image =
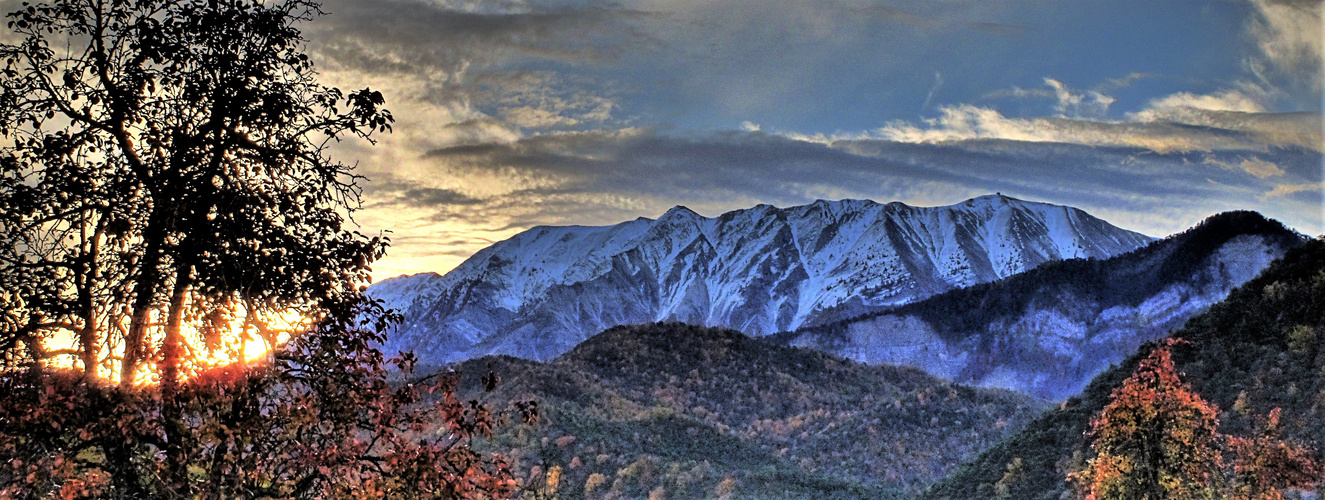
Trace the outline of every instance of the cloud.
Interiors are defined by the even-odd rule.
[[[1284,175],[1285,171],[1274,163],[1257,158],[1248,158],[1236,163],[1212,158],[1206,158],[1203,163],[1214,165],[1228,170],[1241,171],[1260,179]]]
[[[1104,146],[1138,147],[1161,153],[1195,151],[1232,150],[1259,150],[1268,147],[1296,146],[1322,151],[1320,117],[1312,113],[1278,114],[1223,112],[1188,109],[1181,115],[1165,115],[1172,120],[1095,121],[1057,117],[1035,118],[1009,118],[995,109],[963,104],[941,107],[938,117],[923,120],[921,124],[903,121],[894,121],[874,131],[855,135],[855,138],[876,138],[909,143],[937,143],[984,139],[999,139],[1030,142],[1049,142]],[[791,134],[795,137],[824,141],[854,138],[849,135],[825,136],[803,136]]]
[[[1255,87],[1248,87],[1255,90],[1225,90],[1213,94],[1201,95],[1185,92],[1176,93],[1151,100],[1143,110],[1130,114],[1133,119],[1147,122],[1168,121],[1187,122],[1194,113],[1205,112],[1263,113],[1267,111],[1262,103],[1265,99],[1264,92]]]
[[[471,205],[482,203],[483,200],[469,196],[454,190],[443,188],[428,188],[420,187],[406,190],[401,196],[405,203],[412,206],[459,205]]]
[[[979,140],[954,143],[910,143],[868,138],[820,143],[761,133],[731,132],[698,136],[673,136],[639,129],[615,132],[572,133],[525,138],[514,143],[444,148],[429,152],[429,159],[450,170],[482,174],[519,172],[528,177],[556,180],[488,200],[494,203],[525,204],[523,215],[535,219],[561,216],[555,205],[564,200],[591,200],[600,208],[623,213],[647,205],[661,207],[681,198],[697,205],[729,205],[735,200],[759,200],[770,203],[796,203],[812,201],[813,193],[832,192],[876,199],[901,199],[916,186],[950,185],[978,191],[1018,192],[1039,199],[1095,200],[1106,205],[1116,196],[1137,192],[1156,197],[1156,203],[1173,198],[1196,199],[1217,195],[1219,188],[1206,185],[1209,178],[1221,185],[1245,184],[1245,178],[1235,174],[1286,174],[1273,160],[1216,152],[1198,156],[1174,152],[1160,156],[1139,147],[1102,148],[1084,145],[996,140]],[[1199,168],[1203,158],[1233,167],[1225,175]],[[1314,161],[1318,156],[1301,151],[1285,153],[1301,161]],[[1069,187],[1058,180],[1063,178],[1073,179]],[[531,205],[526,199],[542,200]]]
[[[1027,89],[1015,86],[1009,89],[1002,89],[986,93],[982,97],[982,99],[991,99],[1014,98],[1021,99],[1034,98],[1053,99],[1058,96],[1053,90],[1049,89],[1037,88]]]
[[[337,144],[336,156],[358,159],[370,177],[362,219],[369,228],[394,228],[401,237],[391,258],[415,267],[436,253],[453,262],[492,241],[537,224],[606,224],[660,213],[680,202],[709,215],[761,203],[790,206],[820,198],[853,197],[941,205],[991,191],[1076,205],[1143,232],[1166,234],[1221,209],[1255,208],[1286,216],[1300,227],[1317,225],[1311,190],[1285,187],[1318,185],[1324,140],[1316,93],[1284,88],[1283,79],[1319,78],[1319,9],[1308,2],[1249,0],[1250,10],[1214,4],[1211,17],[1244,24],[1243,39],[1235,40],[1185,16],[1162,37],[1139,27],[1118,32],[1136,43],[1100,47],[1078,34],[1101,21],[1079,13],[1102,10],[1074,4],[1048,9],[1037,3],[758,0],[678,0],[325,0],[330,16],[308,25],[309,45],[326,82],[346,88],[382,89],[399,123],[377,148]],[[1227,39],[1217,52],[1176,44],[1172,55],[1151,45],[1175,39]],[[1190,55],[1211,71],[1162,65]],[[927,118],[911,120],[918,102]],[[1120,77],[1093,85],[1101,73]]]
[[[1140,146],[977,138],[948,141],[898,141],[882,137],[802,138],[757,131],[670,134],[654,129],[632,129],[568,132],[530,136],[509,142],[444,146],[412,160],[416,165],[410,176],[379,177],[367,186],[366,196],[382,201],[362,211],[375,223],[391,221],[398,234],[423,235],[426,239],[398,241],[399,266],[416,265],[430,252],[436,256],[432,269],[444,271],[470,252],[535,225],[610,224],[639,217],[655,217],[678,203],[710,216],[763,203],[789,207],[819,199],[860,198],[938,206],[996,191],[1023,198],[1077,206],[1125,227],[1158,236],[1178,231],[1217,211],[1254,208],[1304,230],[1319,231],[1312,200],[1299,195],[1320,183],[1321,153],[1297,147],[1163,152]],[[1161,125],[1131,124],[1146,130]],[[1078,123],[1061,118],[1048,123]]]
[[[1052,99],[1058,116],[1019,118],[1008,117],[995,108],[964,104],[939,107],[939,115],[919,122],[896,120],[872,131],[829,135],[788,133],[787,137],[822,142],[849,139],[874,138],[907,143],[938,143],[989,139],[1145,148],[1159,153],[1226,150],[1259,150],[1282,147],[1300,147],[1319,152],[1325,150],[1321,115],[1317,113],[1270,113],[1262,103],[1268,99],[1269,92],[1257,85],[1247,84],[1209,94],[1179,92],[1152,99],[1139,111],[1127,113],[1122,121],[1104,118],[1116,99],[1098,90],[1077,90],[1054,78],[1044,77],[1044,89],[1026,89],[1014,87],[985,94],[985,98],[1017,98]],[[1107,82],[1099,88],[1124,86],[1147,75],[1136,73],[1119,80]]]
[[[1083,115],[1104,116],[1107,112],[1110,105],[1114,103],[1116,99],[1095,91],[1076,92],[1060,81],[1045,77],[1044,81],[1053,91],[1058,102],[1055,109],[1061,116],[1069,114],[1075,117]]]
[[[1102,117],[1107,115],[1109,108],[1117,100],[1112,97],[1098,90],[1077,90],[1071,88],[1061,81],[1053,78],[1046,77],[1042,79],[1047,88],[1033,89],[1026,89],[1019,87],[1014,87],[986,93],[982,98],[987,100],[1008,98],[1023,99],[1047,99],[1055,101],[1054,110],[1060,116],[1083,117]]]
[[[1111,90],[1130,87],[1134,83],[1138,81],[1154,77],[1156,75],[1138,72],[1134,72],[1120,78],[1115,78],[1107,80],[1102,84],[1096,88],[1096,91],[1103,92]]]
[[[935,71],[935,80],[934,84],[930,89],[921,107],[922,110],[927,109],[943,83],[942,73]]]
[[[306,27],[311,49],[326,82],[346,88],[370,87],[383,91],[398,121],[395,129],[410,137],[388,139],[392,146],[417,151],[450,144],[510,141],[534,131],[621,124],[614,116],[618,103],[611,83],[571,69],[610,63],[631,50],[650,46],[638,25],[657,16],[604,3],[551,6],[520,1],[328,0],[323,7],[329,14]]]
[[[1265,194],[1269,197],[1277,197],[1290,195],[1305,192],[1316,192],[1318,195],[1325,191],[1325,182],[1315,182],[1317,183],[1289,184],[1276,185],[1272,191]]]
[[[338,64],[366,71],[413,72],[423,69],[436,69],[450,76],[462,73],[468,66],[502,62],[518,57],[582,64],[612,60],[639,40],[639,33],[633,29],[632,23],[651,15],[644,12],[594,5],[577,7],[543,8],[522,3],[462,4],[435,3],[418,0],[330,0],[323,5],[330,14],[309,27],[312,49],[330,57]]]
[[[1268,70],[1278,73],[1292,80],[1304,83],[1319,93],[1322,88],[1322,62],[1325,58],[1325,39],[1322,35],[1322,13],[1325,9],[1325,4],[1317,0],[1250,0],[1256,16],[1249,22],[1247,30],[1254,40]],[[1257,66],[1263,65],[1258,61],[1250,61]],[[1252,70],[1262,70],[1258,66]]]
[[[613,111],[618,105],[610,89],[591,81],[544,71],[540,72],[525,72],[518,75],[486,75],[478,80],[475,86],[483,90],[479,106],[493,108],[495,113],[508,123],[527,129],[543,129],[566,128],[582,125],[599,125],[612,119]]]

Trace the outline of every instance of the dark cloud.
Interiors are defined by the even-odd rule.
[[[632,22],[649,17],[649,13],[598,5],[546,9],[502,10],[485,12],[454,9],[440,4],[409,0],[328,0],[323,9],[332,14],[310,27],[314,49],[328,56],[338,65],[370,72],[412,72],[432,68],[449,72],[461,70],[472,64],[509,63],[511,58],[527,58],[579,64],[613,59],[632,46],[631,41],[640,35]]]
[[[422,207],[463,207],[481,204],[485,201],[453,189],[424,186],[408,180],[387,174],[364,183],[364,199],[369,201],[368,208],[387,206]]]
[[[555,186],[524,189],[484,201],[484,210],[469,213],[520,213],[508,227],[530,226],[591,217],[598,222],[628,219],[631,210],[594,197],[616,196],[715,205],[732,200],[758,200],[782,206],[809,202],[826,192],[880,200],[908,199],[925,186],[946,186],[965,192],[999,192],[1076,206],[1115,209],[1122,206],[1139,213],[1183,206],[1203,207],[1209,199],[1242,199],[1249,208],[1265,204],[1263,195],[1279,183],[1319,182],[1320,153],[1295,146],[1266,150],[1158,152],[1143,148],[985,139],[932,144],[866,139],[819,143],[760,133],[733,132],[694,136],[677,136],[653,132],[633,133],[582,133],[535,137],[508,144],[452,147],[430,151],[428,157],[451,170],[483,172],[513,171],[537,177],[562,179]],[[1268,178],[1221,165],[1237,165],[1250,161],[1275,164],[1284,172]]]
[[[483,202],[483,200],[471,197],[453,190],[437,188],[414,188],[405,191],[400,198],[406,205],[413,206],[454,205],[475,205]]]
[[[563,185],[539,192],[527,192],[523,195],[562,195],[569,191],[626,192],[667,197],[684,191],[705,199],[720,199],[734,193],[767,200],[799,200],[805,197],[805,187],[865,181],[883,176],[959,183],[970,179],[959,173],[934,170],[888,158],[856,155],[839,148],[767,134],[730,132],[703,136],[672,136],[653,133],[622,134],[604,133],[585,133],[535,137],[507,145],[466,146],[438,149],[427,154],[453,168],[490,169],[513,168],[569,180]]]

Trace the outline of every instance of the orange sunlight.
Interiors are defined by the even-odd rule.
[[[216,345],[209,349],[203,339],[197,324],[184,324],[188,354],[184,374],[189,376],[202,370],[239,363],[257,363],[266,361],[273,347],[252,325],[245,327],[243,315],[236,315],[229,323],[228,331],[221,334]],[[81,371],[84,366],[76,353],[78,348],[74,334],[67,330],[63,330],[43,340],[46,351],[69,351],[44,361],[46,366]],[[295,333],[311,327],[311,321],[294,310],[261,318],[277,346],[284,344]],[[122,346],[116,345],[112,350],[103,345],[99,353],[101,363],[98,372],[101,379],[117,384],[121,377],[117,360],[122,352]],[[153,384],[159,382],[154,363],[143,363],[136,379],[143,384]],[[164,335],[159,328],[152,328],[149,344],[158,349]]]

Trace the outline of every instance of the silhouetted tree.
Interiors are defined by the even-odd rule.
[[[36,306],[26,328],[36,337],[58,328],[85,331],[84,357],[92,358],[113,328],[127,315],[120,367],[122,383],[131,385],[148,351],[149,324],[164,324],[160,372],[165,384],[176,384],[182,349],[181,322],[215,307],[318,313],[320,300],[364,280],[370,262],[383,251],[384,241],[344,230],[344,217],[357,206],[358,191],[351,168],[326,156],[328,142],[388,130],[392,115],[380,108],[383,96],[367,89],[347,94],[318,84],[297,25],[321,14],[316,3],[304,0],[265,2],[249,0],[66,0],[26,7],[10,16],[10,26],[23,41],[0,47],[4,68],[0,101],[0,131],[14,142],[3,150],[7,229],[26,238],[7,246],[5,258],[14,275],[36,269],[17,301]],[[80,311],[73,294],[81,281],[96,283],[107,267],[121,270],[131,287],[98,302],[116,315],[106,322],[65,320]],[[123,244],[132,250],[110,253],[101,250],[106,242]],[[86,233],[85,242],[51,238]],[[45,249],[28,243],[48,233]],[[79,297],[96,296],[96,286]]]
[[[508,496],[514,484],[503,460],[481,457],[466,446],[471,436],[487,434],[498,419],[483,404],[455,400],[453,378],[405,379],[403,385],[387,383],[387,364],[394,362],[408,375],[413,356],[388,360],[375,348],[394,316],[361,293],[372,262],[384,254],[386,239],[365,236],[344,227],[359,201],[358,175],[326,154],[331,142],[389,131],[392,118],[380,93],[366,89],[348,94],[318,83],[298,25],[321,15],[318,3],[307,0],[58,0],[24,7],[8,17],[16,42],[0,45],[0,252],[0,346],[7,362],[0,383],[9,399],[0,408],[0,497],[293,497],[480,498]],[[276,349],[266,364],[198,371],[184,325],[195,326],[208,347],[238,319],[242,331],[258,330]],[[76,337],[83,378],[41,367],[53,355],[45,340],[62,333]],[[276,315],[299,315],[313,326],[278,347],[266,323]],[[94,378],[102,364],[119,368],[119,389]],[[161,385],[134,387],[143,365],[154,366]]]

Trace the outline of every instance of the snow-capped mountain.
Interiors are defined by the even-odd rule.
[[[497,353],[543,360],[564,352],[592,334],[618,324],[672,321],[733,328],[758,336],[838,319],[860,310],[915,301],[945,291],[1003,278],[1054,260],[1081,257],[1104,258],[1138,248],[1153,238],[1118,228],[1075,208],[989,195],[942,207],[914,207],[899,203],[881,204],[864,200],[820,201],[787,209],[763,205],[707,218],[679,205],[655,220],[643,218],[606,227],[536,227],[484,249],[444,276],[430,273],[394,278],[370,287],[368,293],[402,312],[406,319],[392,336],[388,349],[412,349],[426,362],[446,362]]]
[[[825,351],[867,363],[909,365],[956,382],[1016,390],[1055,401],[1079,393],[1095,375],[1127,357],[1143,343],[1163,337],[1255,277],[1289,249],[1303,243],[1305,237],[1255,212],[1230,212],[1212,216],[1194,228],[1153,243],[1137,251],[1103,260],[1056,262],[998,282],[953,291],[905,305],[888,307],[844,321],[779,334],[771,340]]]

